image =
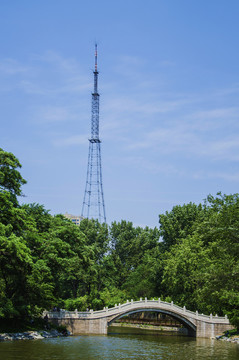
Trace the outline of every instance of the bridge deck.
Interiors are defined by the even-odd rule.
[[[91,310],[87,312],[71,311],[61,310],[58,312],[53,311],[51,312],[47,312],[49,318],[60,318],[83,319],[93,319],[106,318],[110,317],[115,316],[133,311],[145,311],[143,310],[151,311],[168,311],[174,313],[183,317],[202,321],[211,323],[230,324],[226,314],[225,317],[213,316],[212,314],[208,315],[200,314],[196,311],[197,312],[193,312],[183,307],[183,308],[174,304],[173,302],[170,303],[159,300],[161,299],[153,300],[149,300],[146,298],[143,300],[135,301],[131,300],[123,304],[119,304],[112,308],[107,308],[107,307],[102,310],[96,311]]]

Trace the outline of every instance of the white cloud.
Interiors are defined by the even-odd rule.
[[[8,58],[0,61],[0,72],[1,74],[10,75],[15,75],[20,73],[20,74],[28,72],[30,70],[29,67],[25,66],[21,64],[17,61],[14,59]]]
[[[205,157],[209,160],[221,160],[223,159],[231,161],[239,161],[239,135],[237,134],[225,138],[222,134],[220,140],[218,137],[216,140],[209,136],[208,137],[202,136],[200,132],[196,131],[184,124],[177,124],[173,127],[163,128],[158,128],[154,131],[147,132],[144,136],[139,139],[131,141],[127,146],[129,150],[149,149],[153,151],[157,151],[163,154],[179,153],[186,157]]]
[[[231,182],[231,181],[234,182],[238,182],[239,180],[239,172],[234,173],[230,173],[225,171],[226,172],[215,172],[213,173],[209,172],[208,177],[213,178],[218,178]]]
[[[42,95],[46,97],[53,96],[67,95],[68,96],[73,93],[78,93],[76,94],[84,93],[90,90],[91,86],[90,82],[86,83],[82,83],[80,79],[78,83],[76,78],[73,79],[75,80],[69,79],[67,79],[63,81],[59,84],[54,84],[53,86],[50,82],[46,81],[43,83],[42,81],[38,81],[38,79],[32,80],[27,80],[25,79],[20,82],[19,85],[27,94],[36,95]]]
[[[190,114],[190,118],[192,119],[201,120],[206,120],[204,121],[211,120],[216,120],[214,119],[220,120],[218,121],[223,120],[238,119],[239,115],[239,107],[229,107],[225,108],[220,108],[205,110],[201,110],[197,111],[194,113]]]
[[[239,119],[239,107],[235,105],[234,101],[228,101],[227,106],[218,107],[220,99],[219,95],[215,105],[214,102],[215,92],[210,95],[200,94],[181,94],[173,94],[162,97],[156,101],[154,97],[149,97],[139,93],[131,96],[118,96],[108,100],[104,104],[103,111],[105,115],[103,128],[106,136],[123,141],[122,145],[125,151],[149,151],[158,152],[162,154],[180,154],[184,157],[188,158],[193,157],[204,158],[210,161],[216,161],[224,159],[228,161],[239,161],[239,139],[238,135]]]
[[[206,172],[205,170],[200,170],[196,172],[193,173],[192,177],[195,179],[203,180],[208,179],[212,179],[216,180],[220,179],[231,182],[238,182],[239,180],[239,172],[237,172],[229,171],[225,169],[224,171],[210,171]]]
[[[105,88],[104,101],[100,103],[100,133],[102,131],[105,139],[121,142],[120,147],[125,151],[151,151],[162,154],[180,154],[186,158],[199,157],[206,158],[210,161],[216,161],[224,159],[228,161],[239,161],[239,138],[237,134],[239,123],[239,107],[232,101],[227,101],[227,106],[217,106],[221,99],[225,101],[225,97],[238,92],[239,88],[238,83],[227,88],[216,90],[210,94],[163,93],[161,88],[156,86],[158,80],[153,78],[145,79],[139,69],[145,62],[140,58],[128,56],[121,56],[116,66],[117,70],[127,75],[133,76],[137,81],[127,88],[120,87],[115,83],[104,84]],[[0,72],[9,75],[18,75],[16,82],[19,88],[26,93],[34,96],[36,105],[31,107],[32,118],[39,123],[62,123],[84,118],[88,118],[90,127],[90,95],[86,104],[80,104],[81,98],[72,100],[72,94],[77,95],[88,96],[87,92],[92,89],[92,78],[82,72],[81,65],[73,58],[66,58],[55,52],[49,51],[42,55],[34,55],[24,64],[12,59],[5,59],[0,62]],[[56,145],[68,146],[87,142],[87,136],[78,136],[73,133],[73,135],[59,140],[53,140]],[[43,107],[41,99],[47,99],[47,105]],[[162,66],[170,64],[161,62]],[[60,102],[60,106],[53,105]],[[16,84],[12,85],[16,88]]]
[[[54,140],[53,143],[56,146],[71,146],[78,145],[87,144],[87,135],[75,135],[71,136],[63,138],[60,139],[60,138]]]
[[[115,66],[114,69],[115,67],[116,72],[120,73],[120,74],[125,76],[126,75],[136,75],[137,73],[137,69],[144,64],[144,60],[142,58],[135,56],[126,55],[122,55],[118,57],[118,62]]]
[[[43,107],[36,109],[36,107],[33,111],[37,114],[36,115],[34,119],[35,122],[44,123],[66,122],[79,118],[78,117],[77,110],[66,106],[67,107],[61,106],[45,106],[47,107]]]
[[[75,93],[84,93],[92,88],[92,85],[88,76],[84,74],[79,63],[75,60],[70,58],[65,58],[54,52],[49,51],[42,55],[33,55],[27,59],[25,63],[21,63],[14,59],[4,59],[0,60],[0,73],[14,79],[14,75],[18,75],[14,82],[11,82],[11,88],[14,89],[16,88],[21,89],[28,94],[34,95],[53,96],[59,96],[59,94],[68,95]],[[7,89],[9,92],[9,81]],[[1,90],[5,90],[3,86]]]
[[[163,67],[170,67],[175,66],[175,62],[174,62],[171,60],[163,60],[161,61],[160,61],[159,65]]]
[[[221,160],[223,159],[231,161],[235,161],[238,162],[239,160],[239,135],[235,134],[235,135],[225,139],[218,140],[212,141],[208,141],[205,150],[201,149],[202,156],[203,155],[208,156],[213,159],[217,160]]]
[[[172,163],[161,162],[149,159],[141,155],[131,156],[123,157],[120,162],[123,162],[139,169],[140,168],[144,169],[144,171],[148,172],[151,174],[160,174],[162,175],[180,177],[185,175],[185,171],[179,167],[176,166],[171,164]]]
[[[42,54],[43,55],[36,54],[32,55],[32,59],[35,61],[42,63],[47,63],[51,64],[56,68],[60,69],[64,71],[64,73],[70,73],[74,74],[79,73],[80,65],[74,58],[67,58],[62,56],[58,53],[54,51],[49,50]]]
[[[221,96],[219,97],[230,95],[239,93],[239,83],[236,83],[230,86],[231,87],[226,87],[222,89],[217,89],[215,92],[215,96]]]

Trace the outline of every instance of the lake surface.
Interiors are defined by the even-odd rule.
[[[154,359],[161,359],[168,360],[172,359],[183,360],[205,359],[220,360],[239,360],[239,345],[222,341],[206,339],[197,339],[165,333],[160,333],[146,330],[116,327],[110,327],[108,336],[77,336],[39,340],[31,340],[8,342],[0,342],[0,360],[7,360],[87,360],[106,360],[135,359],[139,360],[145,359],[149,360]]]

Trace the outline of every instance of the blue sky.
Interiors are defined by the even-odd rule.
[[[226,194],[238,192],[239,170],[239,54],[238,45],[239,23],[239,2],[235,0],[147,0],[96,1],[64,0],[15,0],[7,1],[1,0],[0,5],[0,37],[1,41],[0,62],[0,116],[1,120],[0,147],[15,154],[23,165],[21,172],[28,182],[23,189],[26,196],[22,202],[43,204],[52,214],[69,212],[76,215],[81,213],[86,177],[91,114],[91,92],[93,88],[94,42],[98,41],[98,51],[100,106],[100,137],[102,141],[102,166],[107,222],[126,220],[140,226],[158,226],[158,215],[178,204],[202,202],[208,194],[214,195],[219,191]]]

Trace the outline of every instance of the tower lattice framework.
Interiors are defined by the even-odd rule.
[[[101,141],[99,138],[99,99],[98,86],[97,49],[97,43],[95,46],[95,67],[93,72],[94,76],[94,91],[92,94],[92,105],[91,128],[91,137],[89,140],[89,148],[88,159],[87,174],[85,190],[83,203],[81,216],[90,219],[97,219],[101,223],[106,222],[105,206],[104,201],[103,187],[102,178],[101,155]]]

